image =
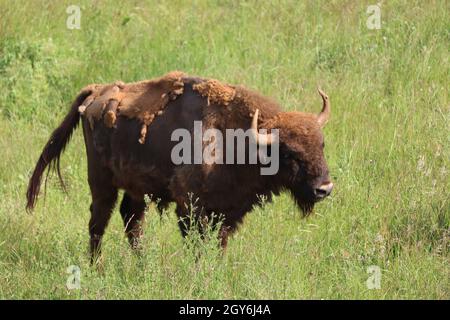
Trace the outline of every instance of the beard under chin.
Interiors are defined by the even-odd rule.
[[[301,210],[304,218],[308,216],[313,212],[314,206],[316,202],[313,197],[308,196],[306,192],[292,192],[292,195],[296,202],[297,205]]]

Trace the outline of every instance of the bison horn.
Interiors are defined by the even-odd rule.
[[[274,140],[274,135],[272,134],[262,134],[258,133],[258,121],[259,109],[256,109],[254,114],[253,117],[251,127],[251,133],[253,137],[257,144],[264,145],[271,145]]]
[[[323,106],[322,110],[318,116],[317,120],[320,126],[323,127],[327,122],[329,118],[330,114],[330,105],[329,98],[322,90],[318,88],[318,91],[322,98],[323,102]]]

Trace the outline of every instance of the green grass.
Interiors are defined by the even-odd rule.
[[[368,1],[283,1],[279,2],[177,1],[164,2],[158,1],[82,1],[81,30],[66,29],[66,8],[73,2],[18,1],[0,0],[0,199],[0,298],[103,299],[116,298],[161,299],[236,298],[273,299],[347,298],[369,299],[450,298],[450,118],[449,89],[450,7],[448,1],[389,1],[382,4],[382,27],[379,31],[366,29]],[[50,179],[45,200],[41,198],[34,213],[30,215],[24,211],[26,184],[41,151],[51,132],[60,122],[79,89],[89,83],[149,79],[172,70],[182,70],[188,73],[245,85],[277,99],[286,110],[320,111],[321,101],[315,90],[319,84],[331,98],[332,117],[325,130],[326,154],[335,187],[333,196],[316,206],[316,216],[303,220],[291,199],[283,194],[270,204],[249,214],[239,231],[230,241],[226,255],[222,259],[213,243],[205,243],[205,252],[198,261],[181,240],[173,208],[161,219],[152,206],[147,214],[143,254],[139,258],[129,251],[119,214],[115,212],[105,235],[103,271],[89,267],[87,250],[90,195],[87,182],[86,159],[81,131],[77,131],[62,160],[62,171],[69,188],[69,194],[63,193],[54,177]],[[81,290],[66,289],[67,269],[71,264],[81,267]],[[381,289],[369,290],[366,285],[370,265],[380,266],[382,272]]]

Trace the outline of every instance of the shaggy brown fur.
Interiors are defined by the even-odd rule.
[[[217,80],[213,79],[210,79],[195,85],[193,87],[194,90],[199,92],[202,96],[207,98],[208,106],[212,103],[222,104],[226,106],[232,101],[235,95],[235,91],[234,87],[227,85],[223,84]]]
[[[108,128],[112,128],[115,124],[117,118],[117,114],[132,118],[137,118],[142,122],[141,133],[139,141],[142,145],[146,137],[147,128],[156,116],[161,115],[164,108],[170,100],[174,100],[176,96],[182,94],[184,84],[181,79],[185,74],[178,71],[174,71],[156,79],[128,84],[119,81],[113,84],[107,85],[93,85],[86,87],[93,91],[78,109],[88,120],[92,130],[94,127],[94,122],[103,118],[105,124]]]
[[[30,211],[35,205],[43,173],[47,167],[56,169],[59,175],[59,158],[82,114],[82,121],[88,161],[88,179],[92,197],[91,218],[89,224],[90,242],[92,258],[100,252],[101,240],[117,198],[118,189],[124,189],[125,193],[120,208],[126,233],[133,248],[138,246],[145,206],[144,195],[148,194],[158,201],[158,207],[161,211],[171,202],[175,202],[181,232],[185,236],[192,225],[202,230],[202,222],[208,220],[214,223],[222,221],[220,233],[222,247],[226,246],[228,236],[237,226],[254,205],[259,205],[261,195],[269,201],[273,195],[285,190],[291,193],[304,214],[311,212],[315,202],[325,196],[317,193],[323,185],[330,184],[328,170],[323,153],[323,138],[317,115],[296,112],[283,112],[276,102],[244,87],[224,85],[217,81],[190,77],[178,72],[174,72],[157,79],[130,84],[90,85],[81,91],[61,125],[55,130],[40,157],[29,183],[27,194],[27,207]],[[260,112],[258,127],[266,129],[280,129],[280,167],[278,173],[272,176],[260,176],[261,164],[229,165],[215,165],[172,164],[171,151],[178,142],[170,140],[174,129],[184,128],[193,133],[193,121],[202,121],[204,130],[214,128],[222,131],[225,139],[225,129],[249,129],[256,109]],[[329,114],[329,104],[324,103],[323,116]],[[328,116],[320,118],[326,122]],[[146,135],[156,139],[145,139]]]

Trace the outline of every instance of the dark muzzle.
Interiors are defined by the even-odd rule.
[[[314,195],[318,201],[330,195],[333,188],[333,184],[332,182],[328,182],[321,185],[321,186],[315,189],[314,190]]]

